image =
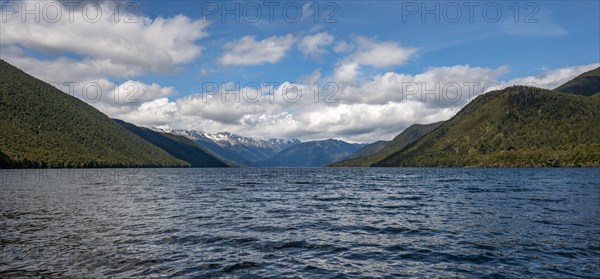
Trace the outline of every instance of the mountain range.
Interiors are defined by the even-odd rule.
[[[414,124],[408,127],[391,141],[387,142],[377,142],[367,146],[366,147],[347,157],[340,161],[339,161],[329,165],[333,167],[368,167],[377,162],[384,159],[392,154],[401,150],[406,146],[416,140],[443,124],[443,121],[429,124]]]
[[[194,130],[162,130],[162,131],[178,135],[184,136],[192,140],[202,147],[226,160],[244,165],[251,165],[257,162],[269,159],[285,149],[302,142],[297,139],[282,139],[274,138],[266,140],[242,136],[227,132],[220,132],[212,134]]]
[[[267,166],[276,167],[289,167],[293,166],[304,167],[319,167],[353,154],[358,149],[364,146],[364,144],[355,144],[333,139],[317,141],[313,141],[303,142],[298,139],[286,139],[274,138],[265,140],[242,136],[227,132],[219,132],[213,134],[195,130],[165,129],[153,128],[157,131],[183,136],[193,141],[207,150],[225,160],[246,166],[256,166],[263,167]]]
[[[305,142],[297,144],[286,149],[269,159],[259,162],[258,166],[289,167],[317,167],[324,166],[330,163],[350,155],[366,145],[362,144],[354,144],[339,140],[333,139],[326,140]]]
[[[191,167],[226,167],[231,165],[220,159],[209,151],[203,148],[184,136],[168,133],[161,133],[148,128],[138,127],[136,125],[122,121],[123,120],[114,119],[114,121],[126,129],[154,145],[164,150],[172,156],[178,159],[189,163]]]
[[[552,90],[520,86],[515,86],[479,95],[448,121],[428,124],[414,124],[390,141],[378,140],[370,144],[356,144],[334,139],[302,142],[297,139],[256,139],[226,132],[208,133],[192,130],[167,130],[140,127],[117,119],[110,118],[86,103],[47,84],[0,60],[0,168],[123,167],[220,167],[237,166],[314,167],[326,166],[339,167],[541,167],[567,166],[571,167],[600,166],[600,68],[585,73]]]
[[[200,167],[259,166],[272,159],[280,164],[294,164],[297,160],[303,166],[321,166],[350,154],[362,145],[351,144],[337,140],[306,142],[300,147],[291,149],[302,142],[297,139],[256,139],[225,132],[212,134],[189,130],[165,130],[144,128],[116,119],[111,119],[86,103],[61,91],[54,87],[29,75],[0,59],[0,147],[0,168],[55,167]],[[307,154],[304,159],[296,154]]]

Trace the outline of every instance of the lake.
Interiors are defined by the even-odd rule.
[[[151,277],[203,278],[208,277],[258,278],[264,277],[356,278],[437,277],[550,277],[600,277],[600,169],[439,169],[435,168],[357,169],[314,169],[238,168],[234,169],[81,169],[59,170],[0,170],[0,277],[146,278]]]

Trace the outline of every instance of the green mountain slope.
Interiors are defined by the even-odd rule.
[[[480,95],[456,115],[435,130],[409,145],[399,152],[393,154],[381,161],[373,166],[457,166],[541,167],[548,166],[600,166],[600,98],[568,94],[531,87],[516,86]]]
[[[367,145],[348,156],[342,159],[344,160],[348,160],[365,157],[372,155],[378,152],[387,146],[391,141],[385,141],[381,140]]]
[[[118,124],[140,137],[152,144],[164,150],[172,156],[188,163],[193,167],[227,167],[227,164],[214,156],[191,140],[184,137],[166,133],[160,133],[147,128],[139,127],[133,124],[125,122],[120,120],[114,119]]]
[[[560,92],[569,93],[587,96],[590,96],[600,92],[600,67],[593,70],[584,73],[556,88],[555,90]]]
[[[144,167],[189,166],[189,164],[173,157],[164,151],[128,131],[88,104],[59,90],[54,87],[31,76],[0,59],[0,132],[0,157],[0,167]]]
[[[399,151],[409,144],[440,126],[444,121],[428,124],[415,124],[408,127],[380,150],[370,155],[352,159],[346,159],[342,161],[331,164],[330,167],[368,167],[394,153]]]

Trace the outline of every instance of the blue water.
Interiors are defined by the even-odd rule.
[[[77,170],[0,170],[0,277],[146,278],[151,277],[237,277],[249,278],[272,277],[347,278],[443,277],[550,278],[578,277],[585,278],[600,277],[600,169],[271,169],[240,168],[236,169],[99,169]]]

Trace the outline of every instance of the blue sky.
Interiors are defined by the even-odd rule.
[[[231,41],[246,35],[254,35],[261,40],[275,35],[296,34],[307,34],[311,28],[321,31],[327,31],[337,39],[351,41],[353,36],[368,36],[383,41],[397,41],[403,46],[419,48],[419,54],[403,65],[381,69],[372,69],[373,72],[395,71],[410,74],[421,73],[426,67],[465,64],[483,67],[497,67],[508,64],[512,70],[503,77],[510,79],[521,76],[536,75],[549,69],[600,62],[600,5],[598,1],[544,1],[519,3],[517,15],[515,2],[507,1],[496,2],[503,13],[495,23],[495,6],[488,6],[488,15],[483,12],[484,1],[474,8],[473,16],[469,16],[467,6],[460,2],[449,2],[463,4],[458,22],[454,22],[453,6],[447,6],[448,2],[425,1],[425,9],[435,9],[439,4],[437,23],[434,14],[427,14],[424,23],[421,15],[423,3],[418,3],[419,13],[402,16],[403,11],[416,2],[404,1],[357,1],[335,2],[336,11],[332,17],[337,23],[324,22],[327,14],[334,10],[330,7],[325,9],[322,2],[319,22],[315,25],[313,13],[305,14],[299,22],[292,23],[280,17],[282,10],[276,10],[273,14],[279,17],[269,24],[265,13],[260,23],[250,23],[243,14],[244,3],[240,4],[240,23],[233,22],[234,15],[227,15],[227,20],[224,24],[221,19],[224,9],[235,9],[235,2],[220,3],[218,14],[208,14],[204,5],[194,1],[150,2],[140,2],[142,12],[154,17],[160,16],[167,17],[180,13],[193,18],[205,17],[212,23],[207,29],[211,36],[199,41],[209,46],[195,63],[186,66],[186,72],[189,76],[185,83],[178,85],[178,92],[196,92],[195,82],[205,79],[218,82],[235,80],[243,83],[262,80],[285,81],[295,80],[317,68],[322,68],[322,74],[332,73],[332,66],[346,55],[331,52],[318,61],[305,57],[300,51],[293,49],[278,63],[244,67],[221,67],[214,73],[201,77],[195,76],[204,67],[213,68],[222,52],[219,46],[224,42]],[[527,3],[535,4],[525,8]]]
[[[349,1],[289,2],[157,1],[121,2],[119,18],[111,17],[115,6],[114,2],[93,2],[98,6],[87,6],[86,2],[70,11],[62,2],[39,1],[42,21],[36,22],[21,13],[22,1],[3,2],[0,57],[29,73],[66,91],[64,83],[79,82],[79,87],[72,93],[110,116],[140,125],[204,130],[209,132],[228,131],[259,137],[297,137],[303,140],[333,138],[362,142],[389,139],[411,124],[447,120],[472,99],[470,95],[451,102],[440,99],[425,100],[421,88],[416,92],[419,98],[403,99],[406,82],[432,86],[468,82],[495,83],[499,89],[517,83],[528,83],[551,89],[584,71],[597,67],[600,60],[600,1],[537,1],[531,2],[497,1],[450,2],[446,1]],[[283,94],[286,82],[296,83],[304,94],[299,102],[230,102],[216,96],[203,96],[203,84],[260,83],[275,82],[279,84],[269,94]],[[336,103],[314,102],[307,92],[315,81],[321,86],[329,82],[336,83]],[[144,93],[125,103],[114,88],[126,88],[131,82]],[[103,95],[92,100],[80,92],[89,83],[97,84]],[[82,17],[83,6],[89,12],[98,7],[104,12],[96,23]],[[54,7],[64,12],[58,21],[49,20]],[[138,23],[126,22],[130,11]],[[50,14],[43,14],[45,6],[50,9]],[[269,10],[269,3],[275,3],[274,10]]]

